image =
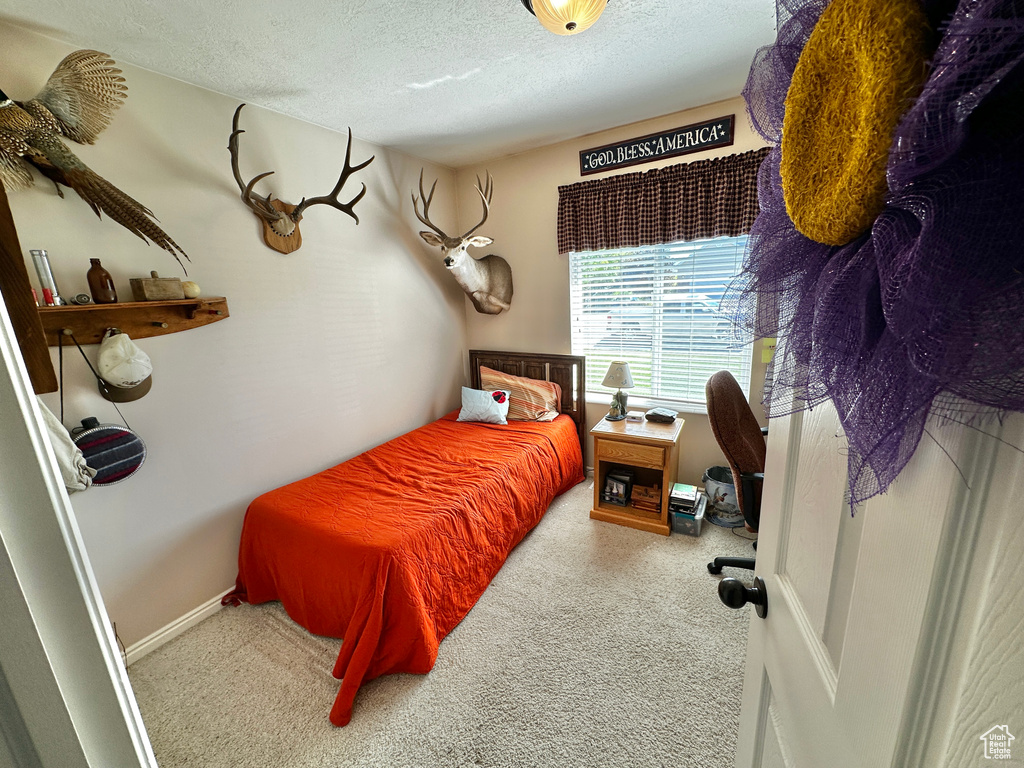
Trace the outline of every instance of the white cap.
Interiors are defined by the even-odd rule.
[[[101,342],[97,366],[98,373],[106,381],[113,386],[125,389],[136,387],[152,374],[153,368],[149,357],[124,333],[111,334],[109,330]]]

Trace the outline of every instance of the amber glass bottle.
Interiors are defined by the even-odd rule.
[[[87,273],[87,278],[92,297],[95,303],[117,303],[117,295],[111,275],[106,269],[102,267],[99,259],[90,259],[91,266]]]

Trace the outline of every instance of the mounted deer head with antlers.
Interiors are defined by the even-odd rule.
[[[233,127],[228,146],[234,177],[239,187],[242,200],[262,222],[265,245],[283,254],[291,253],[301,247],[301,235],[298,226],[306,209],[312,205],[325,204],[342,211],[351,216],[358,225],[359,219],[352,209],[366,193],[366,185],[362,184],[362,190],[347,203],[339,203],[338,196],[350,175],[364,168],[374,160],[374,156],[354,167],[350,165],[352,134],[350,128],[343,170],[334,188],[328,195],[302,199],[297,206],[269,196],[262,196],[254,192],[255,185],[262,179],[275,173],[271,171],[257,175],[247,183],[243,182],[238,165],[238,151],[239,135],[246,132],[238,127],[240,113],[245,104],[239,105],[234,114]]]
[[[419,184],[420,198],[423,202],[423,213],[419,211],[419,200],[413,192],[412,197],[416,217],[433,231],[420,231],[420,235],[429,245],[441,247],[445,265],[452,273],[460,287],[468,294],[476,310],[481,313],[496,314],[509,309],[513,291],[512,275],[509,264],[502,257],[492,254],[477,259],[466,253],[469,246],[481,247],[491,244],[493,238],[471,235],[486,221],[493,192],[493,182],[488,172],[485,187],[477,176],[476,190],[481,198],[483,206],[483,216],[479,223],[461,236],[451,237],[429,221],[428,211],[436,186],[435,180],[428,195],[423,192],[423,173],[421,169]]]

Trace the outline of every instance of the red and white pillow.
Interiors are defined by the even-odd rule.
[[[561,389],[557,383],[516,376],[480,366],[481,384],[484,390],[504,390],[510,392],[510,404],[507,416],[508,420],[528,421],[551,421],[558,415],[561,395]]]
[[[462,406],[457,420],[464,422],[477,422],[507,425],[507,416],[510,404],[510,393],[506,390],[485,391],[462,387]]]

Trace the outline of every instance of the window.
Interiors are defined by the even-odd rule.
[[[730,320],[719,307],[729,281],[740,271],[747,235],[659,245],[570,253],[570,297],[572,353],[587,357],[587,392],[611,393],[600,385],[611,360],[628,360],[635,386],[627,393],[631,396],[704,408],[706,380],[716,371],[729,369],[746,392],[750,385],[752,349],[749,339],[738,338]]]

